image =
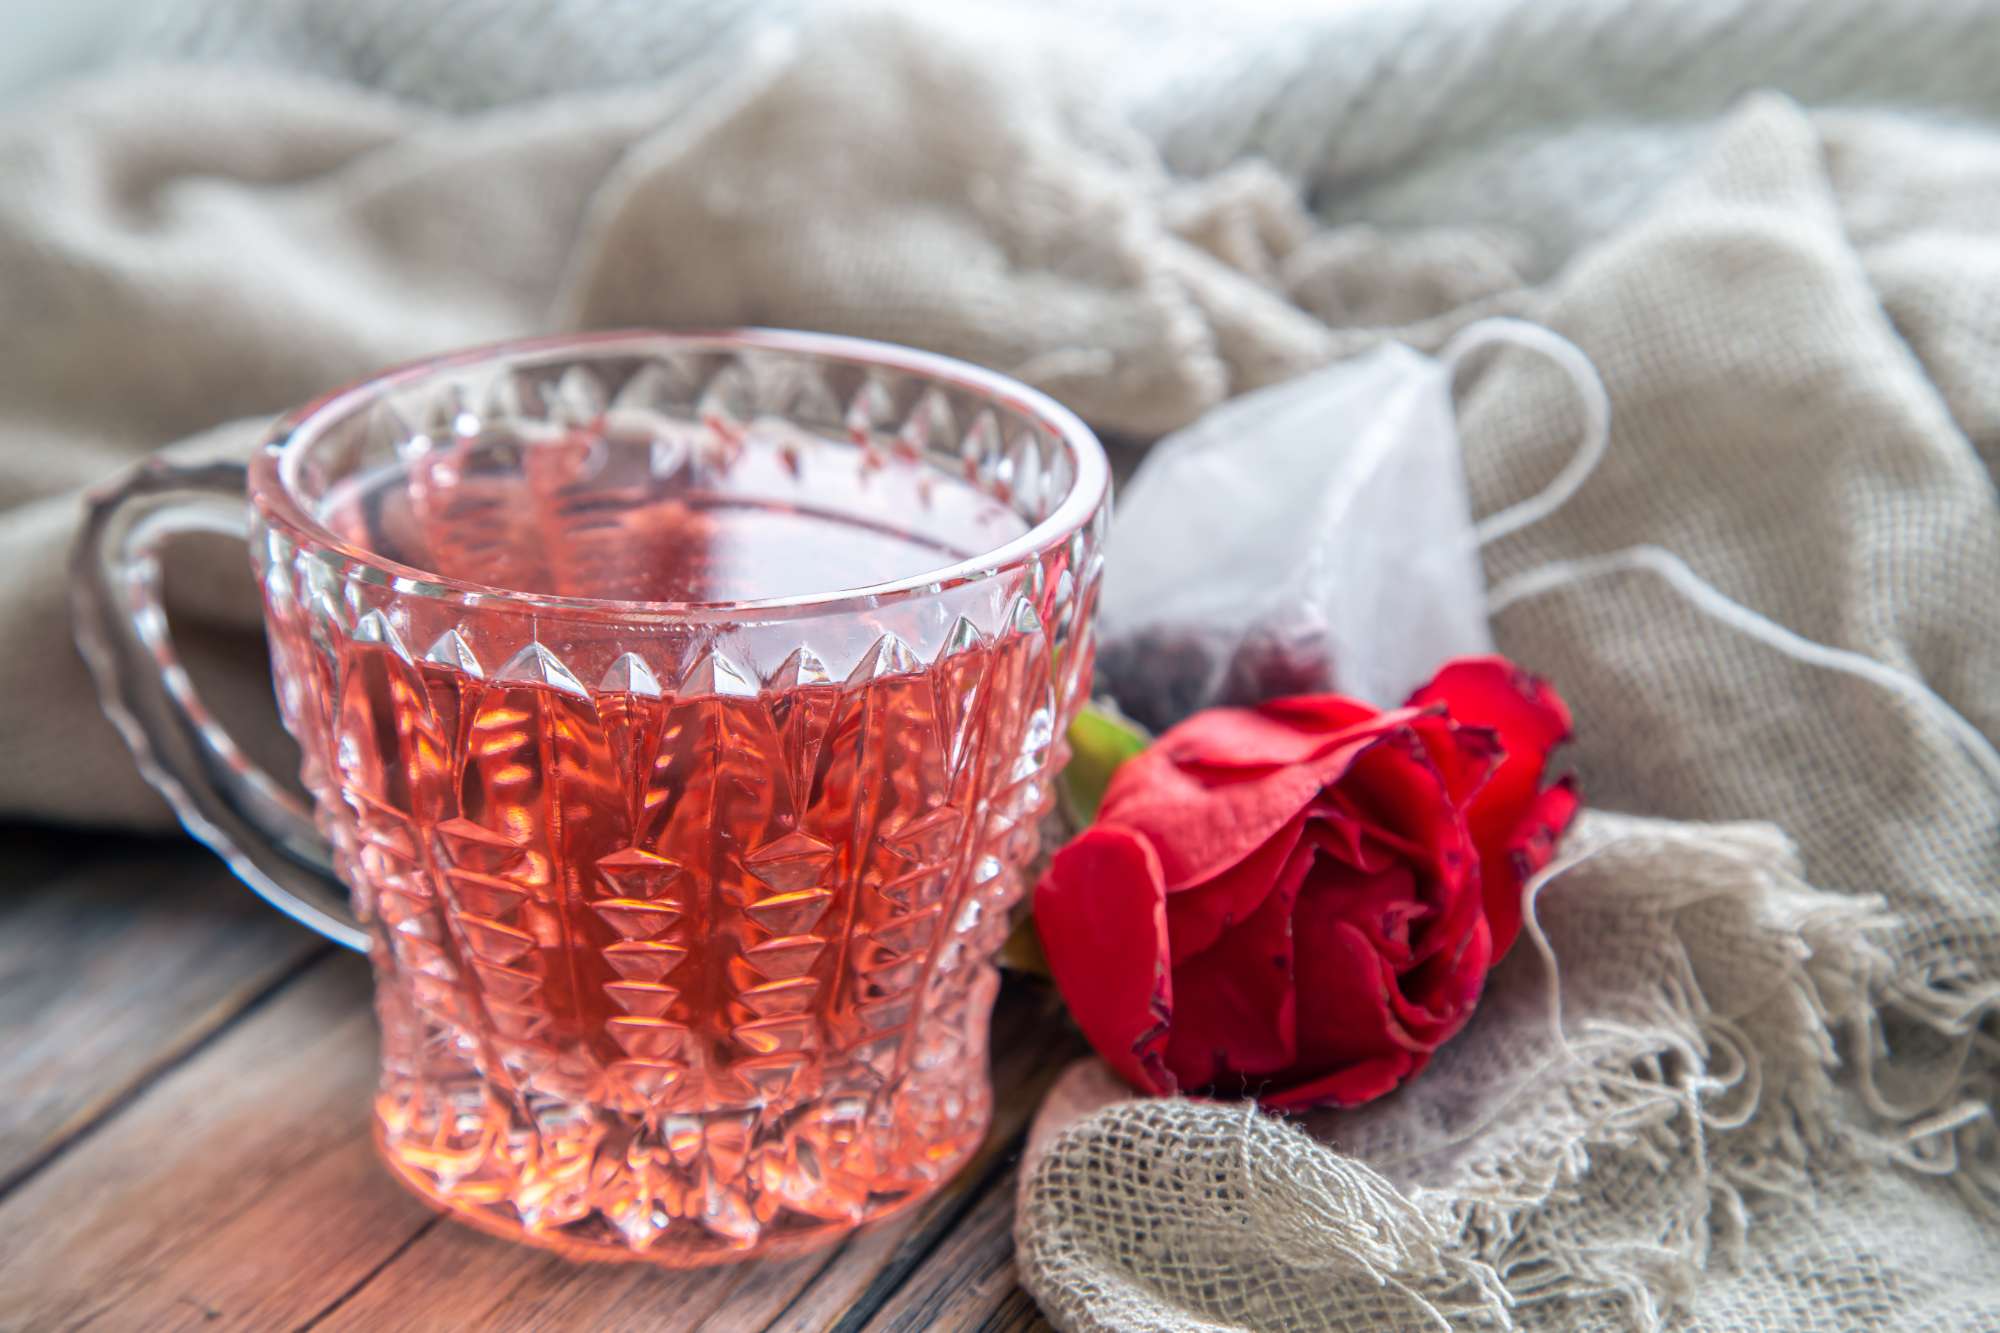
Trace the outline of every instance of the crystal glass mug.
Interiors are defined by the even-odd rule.
[[[372,960],[383,1043],[374,1130],[384,1159],[405,1184],[475,1225],[576,1255],[691,1265],[809,1248],[926,1196],[976,1149],[991,1114],[985,1039],[998,979],[993,967],[1088,675],[1109,485],[1105,455],[1082,422],[1043,395],[979,368],[901,348],[817,334],[594,334],[480,349],[411,365],[332,394],[279,422],[247,466],[148,463],[95,499],[77,554],[77,632],[111,717],[188,829],[277,907]],[[261,586],[280,713],[300,748],[310,810],[250,763],[203,707],[175,657],[159,598],[158,549],[191,530],[245,536]]]

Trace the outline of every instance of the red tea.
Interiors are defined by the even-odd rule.
[[[873,625],[868,611],[767,629],[798,641],[781,660],[745,660],[677,621],[649,641],[642,626],[465,613],[422,627],[274,564],[270,616],[285,711],[357,907],[370,924],[385,1048],[377,1133],[393,1166],[436,1201],[501,1230],[527,1229],[575,1251],[691,1261],[800,1247],[922,1195],[974,1150],[988,1121],[984,1033],[997,979],[990,965],[1044,809],[1064,685],[1079,668],[1044,621],[1082,622],[1061,554],[990,623],[940,622],[924,644]],[[413,569],[536,595],[704,603],[765,599],[914,577],[1020,536],[1028,524],[987,490],[918,461],[776,437],[735,441],[723,457],[575,432],[553,440],[456,439],[330,492],[321,517],[343,539]]]
[[[692,428],[683,434],[626,439],[598,430],[572,430],[532,442],[513,435],[454,440],[392,468],[355,478],[337,487],[321,505],[326,524],[361,548],[413,568],[520,593],[632,601],[728,603],[865,587],[937,570],[1022,535],[1029,526],[1012,508],[976,485],[904,455],[844,448],[774,425],[719,446],[714,435]]]

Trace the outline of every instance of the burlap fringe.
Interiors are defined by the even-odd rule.
[[[1741,1254],[1756,1194],[1807,1196],[1812,1165],[1845,1154],[1953,1179],[1975,1207],[2000,1220],[2000,1141],[1992,1111],[2000,1090],[1972,1057],[1996,1046],[1981,1024],[2000,1008],[2000,982],[1972,977],[1897,974],[1881,942],[1895,926],[1876,900],[1823,894],[1801,880],[1792,846],[1771,826],[1692,826],[1592,814],[1597,834],[1532,884],[1523,945],[1542,951],[1562,1057],[1551,1068],[1574,1115],[1561,1133],[1520,1140],[1470,1167],[1474,1183],[1404,1191],[1369,1165],[1321,1148],[1302,1154],[1303,1136],[1247,1106],[1212,1109],[1229,1122],[1181,1120],[1182,1154],[1235,1149],[1233,1194],[1245,1221],[1282,1253],[1408,1298],[1411,1314],[1437,1326],[1515,1329],[1539,1303],[1615,1301],[1630,1326],[1656,1331],[1690,1298],[1703,1270]],[[1792,946],[1765,1003],[1732,1017],[1716,1012],[1684,941],[1644,1028],[1602,1021],[1562,1022],[1560,964],[1532,910],[1543,889],[1590,860],[1633,853],[1656,856],[1679,846],[1689,855],[1734,856],[1760,881],[1759,925]],[[1608,1154],[1636,1154],[1695,1182],[1696,1207],[1663,1213],[1656,1235],[1591,1245],[1565,1230],[1558,1246],[1537,1219]],[[1065,1218],[1023,1216],[1017,1225],[1025,1281],[1048,1286],[1064,1327],[1095,1326],[1064,1315],[1105,1308],[1080,1289],[1106,1276],[1049,1268]],[[1275,1208],[1260,1210],[1258,1177],[1278,1163],[1290,1176]],[[1913,1061],[1893,1054],[1889,1036],[1899,1025],[1929,1035]],[[1062,1170],[1071,1129],[1057,1136],[1032,1171]],[[1158,1133],[1158,1125],[1135,1120],[1126,1132]],[[1698,907],[1713,892],[1668,907]],[[1023,1199],[1046,1196],[1031,1181]]]
[[[1810,1192],[1808,1166],[1830,1154],[1847,1153],[1953,1179],[1975,1207],[2000,1220],[2000,1137],[1995,1130],[1993,1081],[1967,1073],[1973,1050],[1995,1045],[1980,1029],[1986,1016],[2000,1011],[2000,983],[1897,973],[1879,941],[1896,927],[1878,899],[1828,896],[1804,883],[1787,842],[1782,870],[1760,856],[1741,859],[1764,880],[1765,925],[1800,943],[1775,996],[1807,1006],[1809,1061],[1768,1041],[1755,1014],[1731,1019],[1714,1012],[1684,951],[1661,1008],[1677,1020],[1667,1031],[1672,1043],[1632,1060],[1626,1029],[1595,1022],[1563,1035],[1573,1054],[1600,1044],[1609,1058],[1582,1060],[1568,1093],[1574,1105],[1595,1107],[1586,1134],[1491,1163],[1492,1184],[1435,1195],[1413,1192],[1448,1217],[1456,1252],[1492,1272],[1513,1311],[1540,1301],[1615,1297],[1636,1328],[1659,1330],[1716,1256],[1727,1262],[1739,1254],[1750,1223],[1746,1197],[1759,1192],[1803,1197]],[[1709,1198],[1706,1211],[1670,1222],[1654,1245],[1544,1247],[1527,1219],[1590,1170],[1590,1154],[1629,1149],[1694,1166]],[[1556,863],[1529,889],[1530,907],[1541,888],[1589,858],[1622,849],[1685,841],[1690,852],[1733,854],[1708,837],[1648,822],[1582,854]],[[1925,1072],[1899,1069],[1886,1032],[1900,1018],[1947,1040],[1950,1050],[1924,1054]],[[1559,1019],[1559,964],[1532,919],[1527,928],[1550,970],[1551,1004]],[[1882,1089],[1892,1070],[1930,1087],[1899,1102]],[[1510,1312],[1486,1320],[1501,1329],[1517,1326]],[[1867,1112],[1853,1116],[1843,1085]],[[1767,1063],[1782,1065],[1782,1077],[1767,1080]],[[1835,1081],[1843,1063],[1852,1078]]]

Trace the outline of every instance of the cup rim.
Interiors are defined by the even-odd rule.
[[[1062,546],[1100,511],[1109,493],[1110,467],[1101,443],[1084,421],[1051,397],[1006,375],[947,356],[886,342],[833,334],[747,326],[691,329],[632,328],[501,340],[405,362],[344,385],[281,417],[265,435],[251,466],[251,503],[295,538],[385,576],[402,591],[490,607],[497,601],[533,610],[638,621],[726,620],[867,609],[996,577]],[[305,453],[328,429],[399,389],[439,372],[496,359],[575,350],[644,352],[664,346],[684,350],[758,348],[906,372],[976,393],[1031,419],[1051,432],[1072,457],[1076,475],[1063,502],[1025,532],[999,545],[944,566],[873,584],[767,598],[717,601],[620,600],[538,593],[452,577],[396,561],[338,536],[300,503],[297,487]]]

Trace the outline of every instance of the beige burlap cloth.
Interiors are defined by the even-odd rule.
[[[1044,1130],[1021,1191],[1020,1276],[1064,1328],[1384,1328],[1451,1322],[1531,1327],[1974,1328],[1999,1324],[2000,1066],[2000,792],[1975,734],[2000,732],[2000,530],[1991,471],[2000,457],[2000,139],[1887,114],[1808,112],[1775,96],[1739,103],[1642,199],[1627,188],[1622,150],[1563,178],[1620,203],[1552,255],[1502,227],[1332,225],[1305,212],[1296,182],[1252,161],[1173,178],[1152,142],[1053,68],[894,19],[861,18],[745,45],[656,84],[456,118],[338,85],[215,69],[120,74],[0,118],[0,726],[0,808],[13,815],[159,825],[165,818],[94,709],[62,615],[62,564],[80,489],[144,450],[209,431],[186,448],[240,449],[269,414],[397,358],[548,327],[754,322],[836,329],[930,346],[1033,379],[1112,432],[1138,439],[1185,423],[1221,398],[1396,334],[1427,348],[1473,316],[1505,310],[1549,323],[1597,361],[1615,402],[1609,458],[1560,513],[1488,549],[1501,647],[1558,682],[1580,720],[1573,760],[1594,807],[1473,1024],[1414,1086],[1368,1110],[1292,1126],[1232,1106],[1128,1101]],[[1482,513],[1538,490],[1572,447],[1574,407],[1555,375],[1511,353],[1473,369],[1461,387],[1468,464]],[[1355,188],[1386,216],[1409,211],[1393,155],[1449,128],[1444,110],[1356,144]],[[180,581],[190,643],[255,622],[214,551],[213,574]],[[1329,121],[1378,115],[1422,69],[1387,58]],[[215,702],[253,731],[269,697],[254,665],[230,665]],[[1315,144],[1301,120],[1248,113],[1238,143]],[[1733,602],[1706,604],[1664,556],[1590,563],[1643,544],[1667,552]],[[1425,50],[1477,89],[1477,51],[1436,42]],[[1183,168],[1204,156],[1173,117],[1152,127]],[[1522,175],[1464,181],[1430,162],[1473,205]],[[1633,29],[1618,58],[1645,61],[1660,40]],[[1740,603],[1800,638],[1731,622]],[[1730,34],[1778,33],[1752,5]]]

